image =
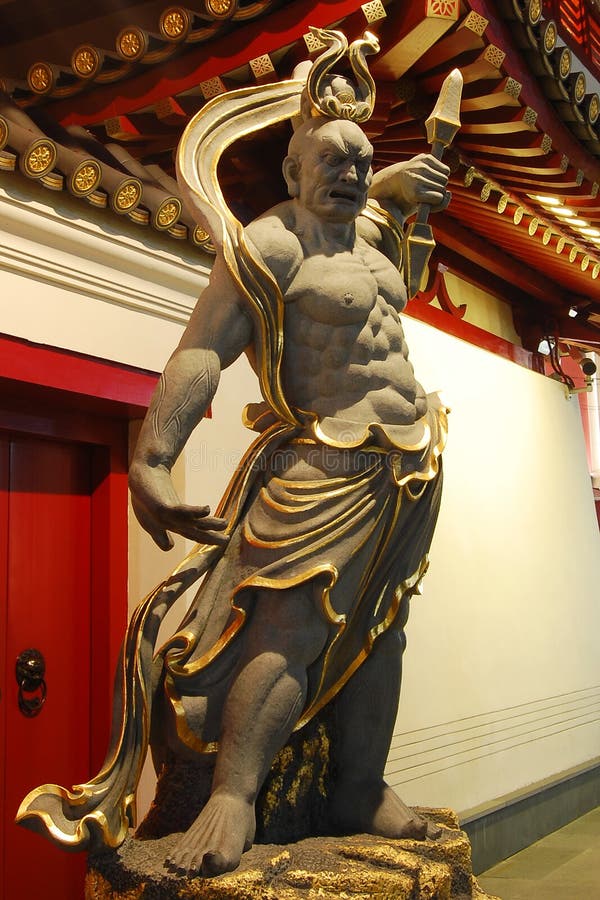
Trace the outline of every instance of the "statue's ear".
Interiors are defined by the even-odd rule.
[[[291,198],[297,197],[299,193],[299,182],[300,162],[296,156],[287,155],[284,160],[282,168],[283,173],[288,189],[288,193]]]

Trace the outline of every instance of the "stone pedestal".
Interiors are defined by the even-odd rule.
[[[452,810],[418,810],[443,828],[440,837],[434,840],[392,840],[366,835],[308,838],[289,845],[257,844],[243,856],[241,865],[235,872],[212,879],[176,877],[164,869],[163,862],[179,835],[147,840],[128,839],[119,850],[90,855],[84,900],[239,900],[316,900],[320,898],[358,900],[495,900],[481,890],[472,874],[470,845],[467,836],[462,832]]]

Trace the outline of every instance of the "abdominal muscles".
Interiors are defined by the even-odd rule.
[[[382,296],[376,294],[368,310],[362,303],[361,314],[350,315],[348,297],[342,297],[338,316],[331,315],[328,322],[317,311],[318,321],[311,314],[310,304],[301,302],[287,305],[286,312],[283,370],[284,387],[288,403],[301,410],[315,413],[320,417],[331,416],[361,423],[410,424],[426,412],[426,402],[423,390],[415,379],[398,313]]]

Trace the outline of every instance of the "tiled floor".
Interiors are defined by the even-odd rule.
[[[478,877],[479,884],[485,891],[504,900],[600,900],[600,806],[594,810],[490,869]]]

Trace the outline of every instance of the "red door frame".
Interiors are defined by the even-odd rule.
[[[0,430],[85,443],[93,445],[92,539],[92,567],[91,680],[90,707],[96,714],[92,717],[90,773],[96,771],[102,764],[107,744],[112,712],[112,681],[127,620],[128,531],[127,524],[128,421],[144,416],[158,378],[157,374],[127,366],[0,335]],[[102,540],[94,540],[93,535],[102,535]]]

